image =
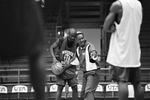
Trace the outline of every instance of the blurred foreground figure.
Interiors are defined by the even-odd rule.
[[[44,94],[45,94],[44,90],[45,86],[45,66],[43,56],[43,48],[44,50],[43,43],[43,30],[41,16],[36,4],[34,0],[0,0],[0,15],[1,13],[0,20],[0,59],[1,61],[14,60],[19,58],[20,57],[27,56],[29,57],[29,61],[30,73],[31,82],[35,91],[36,97],[37,100],[44,100],[45,98]]]

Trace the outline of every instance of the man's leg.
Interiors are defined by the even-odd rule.
[[[55,100],[61,100],[62,91],[64,87],[65,86],[59,85],[58,84],[58,89],[56,95]]]
[[[73,89],[72,95],[73,99],[71,100],[78,100],[78,94],[77,85],[73,86],[72,87],[72,91]]]
[[[119,84],[118,89],[119,89],[118,94],[119,100],[128,100],[128,86],[127,88],[128,84],[127,82],[118,82],[118,86]]]
[[[67,81],[60,76],[55,77],[57,78],[56,83],[58,86],[57,92],[55,98],[55,100],[61,100],[62,92],[63,89],[66,83],[66,82]]]
[[[94,100],[94,93],[98,85],[98,81],[99,83],[98,79],[98,75],[96,74],[94,75],[88,75],[87,77],[87,81],[85,91],[85,96],[84,100]]]
[[[128,100],[128,81],[129,73],[129,69],[121,67],[115,66],[113,66],[111,72],[112,77],[111,75],[112,80],[116,81],[117,83],[118,81],[118,88],[119,92],[118,90],[118,96],[119,100]]]
[[[77,77],[75,77],[71,79],[68,79],[68,85],[71,86],[72,90],[72,97],[73,99],[71,100],[78,100],[78,87],[77,89],[78,82]]]
[[[135,100],[144,100],[144,91],[140,83],[141,82],[134,82],[133,84],[134,88],[134,92]]]
[[[140,67],[135,68],[129,69],[131,70],[130,75],[131,73],[130,77],[130,81],[132,84],[134,88],[134,94],[135,100],[144,100],[144,91],[140,83],[141,75]]]
[[[37,53],[32,54],[29,58],[30,74],[31,82],[33,86],[33,87],[35,90],[36,100],[45,100],[45,83],[46,79],[45,70],[45,65],[43,57],[43,54],[41,52],[37,52]]]
[[[82,86],[80,94],[80,98],[84,99],[85,95],[85,91],[86,83],[85,75],[83,74]],[[79,92],[79,91],[78,90],[78,92]]]

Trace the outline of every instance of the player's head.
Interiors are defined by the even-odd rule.
[[[77,38],[77,42],[80,47],[81,47],[85,46],[86,40],[83,33],[80,31],[78,31],[76,36]]]
[[[74,28],[70,28],[68,32],[68,37],[69,41],[74,41],[76,37],[76,32],[77,32]]]

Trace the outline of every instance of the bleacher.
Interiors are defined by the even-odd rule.
[[[33,87],[31,85],[29,75],[29,71],[30,71],[28,67],[28,62],[27,57],[23,57],[22,59],[14,60],[15,61],[2,62],[0,65],[0,100],[7,99],[18,99],[20,100],[25,99],[34,98],[33,92],[34,94]],[[47,76],[46,79],[47,83],[46,90],[47,92],[48,90],[47,88],[56,81],[55,75],[52,72],[50,66],[51,63],[48,61],[46,61],[46,72]],[[42,59],[53,61],[49,59],[49,56],[46,56],[47,57]],[[17,87],[14,87],[15,86]]]
[[[0,100],[8,100],[12,99],[27,100],[34,99],[34,91],[30,83],[29,74],[28,62],[27,57],[23,57],[23,58],[16,60],[12,61],[0,62]],[[46,71],[47,75],[46,82],[45,91],[47,100],[54,100],[57,89],[57,87],[55,84],[56,78],[54,74],[52,73],[51,68],[52,59],[49,53],[49,48],[51,44],[55,41],[55,27],[56,23],[51,23],[51,16],[47,16],[50,15],[47,7],[53,7],[49,4],[46,3],[51,2],[51,0],[46,0],[45,8],[44,8],[43,12],[45,12],[46,26],[45,43],[46,47],[45,54],[46,67]],[[150,9],[144,9],[144,18],[140,38],[142,52],[142,56],[141,63],[142,61],[141,74],[142,80],[141,80],[145,93],[144,92],[145,100],[150,100],[150,52],[150,44],[149,39],[150,41],[149,30],[149,20],[150,12],[149,14]],[[116,100],[118,97],[117,93],[118,91],[118,87],[116,83],[111,81],[109,76],[110,66],[104,61],[101,62],[102,69],[101,67],[101,74],[99,78],[99,85],[94,95],[95,95],[95,100],[111,100],[115,99]],[[69,88],[67,84],[63,91],[62,98],[68,100],[72,97],[70,88]],[[80,93],[82,78],[82,72],[78,71],[79,86],[78,89]],[[133,91],[132,87],[129,82],[129,89],[131,89],[129,92],[129,98],[133,100]],[[148,0],[144,2],[144,7],[149,8],[149,0]],[[58,0],[54,0],[52,1],[56,1]],[[104,50],[106,50],[105,47]],[[99,28],[99,23],[98,26]]]
[[[21,100],[24,99],[33,99],[34,97],[33,92],[34,94],[33,88],[30,83],[29,74],[29,70],[27,60],[23,59],[21,62],[21,60],[15,61],[9,61],[9,64],[1,64],[0,71],[0,100],[5,99],[17,99]],[[116,83],[111,81],[110,79],[109,72],[111,67],[103,62],[101,62],[101,65],[102,67],[100,71],[99,84],[95,93],[95,98],[98,100],[109,100],[109,98],[114,98],[112,99],[118,98],[117,94],[118,90],[118,87]],[[51,70],[50,63],[47,63],[47,67],[46,69],[47,75],[45,93],[46,91],[46,98],[49,99],[54,99],[57,90],[57,86],[52,86],[55,85],[56,78],[54,74],[53,74]],[[145,98],[147,98],[149,97],[150,89],[149,85],[146,84],[150,83],[150,79],[148,75],[150,71],[150,69],[146,68],[143,68],[141,69],[142,73],[142,85],[144,89],[145,87]],[[67,99],[72,98],[72,96],[71,92],[72,92],[68,86],[67,84],[63,91],[62,98]],[[82,81],[82,73],[79,69],[78,73],[78,77],[79,83],[80,85],[78,89],[80,94],[81,85]],[[131,96],[133,100],[133,89],[131,93]],[[50,61],[50,57],[49,55],[49,59]],[[15,89],[14,87],[15,85]],[[51,60],[52,62],[52,59]]]

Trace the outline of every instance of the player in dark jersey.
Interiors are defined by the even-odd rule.
[[[75,72],[76,72],[76,65],[72,65],[71,62],[74,60],[76,52],[76,30],[72,28],[70,29],[69,30],[67,38],[66,36],[62,41],[62,38],[57,40],[57,41],[52,44],[50,50],[51,50],[51,54],[53,59],[53,62],[57,61],[57,60],[63,64],[63,66],[64,66],[69,68],[66,68],[62,74],[57,76],[57,82],[56,82],[58,86],[58,90],[56,95],[56,99],[54,100],[60,100],[63,88],[65,85],[67,81],[68,83],[68,85],[72,87],[73,93],[73,100],[78,100],[78,96],[77,85],[78,84],[77,81],[77,76]],[[59,49],[58,58],[55,57],[54,52],[55,48],[61,48]]]
[[[41,17],[41,14],[34,0],[0,0],[0,15],[1,13],[0,20],[0,59],[3,63],[3,61],[19,59],[20,57],[27,56],[29,59],[30,74],[31,82],[35,91],[37,100],[44,100],[45,98],[45,94],[44,90],[45,86],[45,65],[43,59],[43,28],[42,24],[43,24]]]

